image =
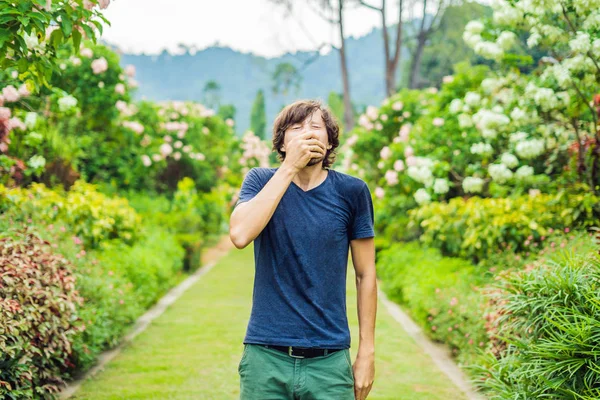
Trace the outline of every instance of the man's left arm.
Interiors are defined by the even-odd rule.
[[[377,303],[377,286],[375,260],[375,246],[373,237],[352,240],[350,244],[353,264],[355,269],[357,293],[357,302],[359,326],[359,345],[357,357],[353,367],[355,382],[355,400],[362,400],[366,398],[373,384],[375,372],[374,368],[375,350],[374,338]]]

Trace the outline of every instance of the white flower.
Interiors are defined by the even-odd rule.
[[[458,116],[458,119],[459,127],[465,129],[463,128],[468,128],[473,126],[473,121],[470,115],[463,113]]]
[[[513,174],[511,170],[507,168],[507,166],[503,164],[492,164],[488,167],[488,171],[493,180],[499,183],[503,183],[507,181],[512,178]]]
[[[448,76],[444,76],[442,81],[444,84],[448,84],[453,82],[454,80],[454,76],[450,75],[446,75]]]
[[[544,146],[545,144],[543,139],[532,139],[528,140],[517,143],[516,147],[516,151],[519,156],[526,159],[531,159],[543,154],[545,148]]]
[[[428,166],[410,166],[407,170],[407,175],[416,181],[421,183],[427,186],[432,186],[434,178],[431,171]]]
[[[46,163],[46,159],[43,156],[39,155],[34,155],[28,160],[27,164],[33,169],[38,169],[44,167]]]
[[[77,105],[77,99],[70,95],[66,95],[68,96],[61,97],[58,101],[58,103],[60,111],[64,112],[69,110],[73,108]]]
[[[29,112],[26,114],[25,121],[24,121],[27,128],[32,129],[35,127],[37,120],[38,115],[34,112]]]
[[[512,168],[516,167],[519,163],[519,161],[517,157],[510,153],[503,153],[501,157],[501,163],[505,165],[510,168]]]
[[[466,104],[472,107],[479,105],[480,101],[481,101],[481,97],[478,93],[474,92],[469,92],[465,95],[465,99],[464,99]]]
[[[533,175],[534,171],[533,167],[527,165],[523,165],[515,172],[515,176],[519,178],[525,178]]]
[[[375,192],[375,196],[380,199],[384,197],[385,193],[384,189],[380,187],[376,187]]]
[[[584,54],[590,51],[592,45],[589,34],[582,32],[577,32],[577,37],[568,42],[570,47],[574,52],[582,53]]]
[[[503,56],[504,52],[500,46],[492,42],[482,41],[478,43],[473,47],[475,52],[485,58],[495,60],[499,60]]]
[[[141,156],[142,160],[144,166],[149,167],[152,163],[152,161],[148,155],[143,155]]]
[[[468,193],[478,193],[482,191],[484,182],[483,179],[475,177],[467,177],[463,180],[462,184],[463,190]]]
[[[41,50],[45,48],[45,41],[39,42],[37,35],[33,32],[29,35],[30,34],[24,34],[23,37],[24,40],[28,50]]]
[[[493,153],[493,149],[491,145],[488,143],[479,142],[481,143],[476,143],[471,146],[470,150],[472,154],[488,155],[492,153]]]
[[[433,186],[433,189],[436,194],[444,194],[448,192],[449,190],[449,185],[447,180],[445,179],[436,179]]]
[[[484,24],[479,21],[474,20],[469,22],[468,22],[465,27],[465,31],[476,34],[483,32],[484,28]]]
[[[541,38],[541,36],[539,33],[535,32],[533,32],[529,37],[527,40],[527,44],[529,48],[535,47],[539,42]]]
[[[504,50],[509,50],[516,40],[516,34],[510,31],[503,31],[499,36],[496,41],[497,44]]]
[[[527,116],[526,112],[522,110],[518,107],[515,107],[512,111],[510,115],[513,121],[518,122],[524,121],[525,120]]]
[[[414,193],[414,197],[416,201],[419,205],[422,205],[430,202],[431,201],[431,197],[428,192],[425,189],[421,188]]]
[[[117,94],[124,95],[126,91],[125,85],[122,83],[118,83],[115,87],[115,91]]]
[[[122,124],[125,127],[132,130],[133,131],[138,135],[144,132],[144,127],[140,122],[134,121],[123,121]]]
[[[528,133],[520,131],[518,132],[512,133],[509,137],[510,142],[514,142],[513,143],[522,141],[528,138]]]
[[[462,100],[460,99],[453,99],[449,106],[449,111],[454,114],[460,112],[463,106]]]
[[[472,33],[467,31],[465,31],[462,36],[464,41],[469,47],[474,48],[477,44],[481,42],[482,38],[481,35]]]

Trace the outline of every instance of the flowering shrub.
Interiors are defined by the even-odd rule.
[[[555,195],[541,194],[502,199],[483,199],[475,197],[469,199],[455,198],[446,203],[432,203],[410,211],[411,222],[422,229],[420,240],[424,243],[441,249],[444,254],[457,255],[475,260],[481,260],[502,249],[510,249],[517,252],[535,252],[540,249],[540,241],[555,230],[570,229],[576,225],[589,226],[597,223],[600,216],[598,198],[588,193],[578,194],[559,193]]]
[[[63,372],[68,369],[68,359],[72,352],[71,344],[75,335],[86,327],[79,322],[76,307],[82,304],[82,299],[76,289],[76,281],[71,263],[61,255],[55,253],[48,244],[28,228],[4,230],[0,239],[0,333],[0,398],[47,398],[51,394],[57,392],[63,381]]]
[[[88,246],[97,247],[101,241],[113,239],[120,239],[128,243],[135,241],[139,231],[140,218],[128,204],[126,199],[110,198],[96,190],[95,186],[78,180],[69,192],[63,193],[48,189],[42,184],[33,184],[30,189],[23,189],[19,188],[7,189],[0,186],[0,211],[13,207],[19,207],[22,212],[34,218],[53,223],[62,223],[67,225],[75,240],[84,243]]]

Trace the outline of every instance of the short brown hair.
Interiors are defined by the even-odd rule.
[[[285,152],[279,150],[284,142],[285,132],[291,125],[302,122],[310,115],[319,110],[321,111],[328,135],[328,140],[332,147],[326,150],[326,154],[323,160],[323,168],[327,168],[331,166],[335,160],[336,156],[335,150],[339,145],[339,127],[338,122],[329,108],[317,100],[299,100],[285,107],[278,115],[275,120],[273,128],[273,150],[277,151],[278,155],[278,159],[281,163],[285,158]]]

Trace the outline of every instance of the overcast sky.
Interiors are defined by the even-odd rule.
[[[268,57],[273,57],[298,50],[312,50],[327,42],[338,42],[338,35],[336,30],[322,19],[310,8],[304,5],[307,1],[294,1],[299,9],[293,16],[286,19],[282,8],[266,0],[113,0],[104,14],[111,23],[112,27],[106,27],[102,38],[128,52],[152,54],[158,53],[165,49],[176,53],[178,44],[194,45],[200,50],[216,43],[244,52],[249,52]],[[345,16],[347,36],[361,36],[381,25],[379,13],[363,8],[348,11]],[[381,0],[372,0],[372,4],[378,5]],[[389,20],[393,23],[394,11]]]

